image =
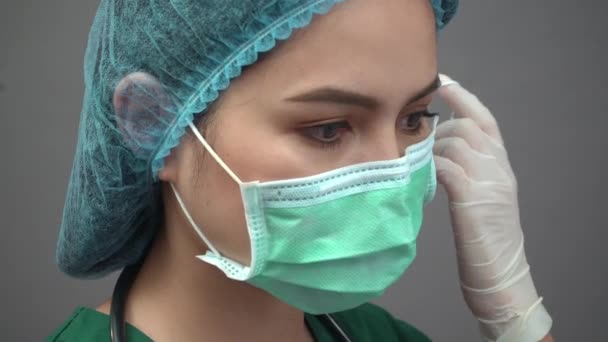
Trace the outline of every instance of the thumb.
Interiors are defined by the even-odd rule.
[[[444,186],[448,195],[448,199],[451,201],[459,201],[463,199],[467,191],[468,177],[462,167],[449,159],[438,155],[434,155],[437,177],[438,182]]]

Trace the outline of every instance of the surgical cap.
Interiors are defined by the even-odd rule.
[[[326,13],[335,5],[346,0],[101,0],[89,35],[84,64],[85,90],[75,157],[69,182],[57,248],[57,261],[61,270],[70,275],[83,278],[99,277],[130,264],[136,263],[145,253],[161,223],[163,210],[157,173],[163,166],[163,160],[178,143],[197,114],[204,112],[242,71],[243,67],[255,63],[260,53],[271,50],[278,40],[288,39],[294,29],[306,27],[314,16]],[[438,31],[451,20],[457,8],[458,0],[432,0]],[[125,99],[126,105],[116,105]]]

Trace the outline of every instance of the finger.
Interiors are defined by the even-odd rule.
[[[486,182],[499,183],[504,183],[508,181],[509,177],[502,168],[500,164],[494,156],[480,153],[469,146],[465,140],[459,137],[448,137],[436,140],[433,150],[435,154],[446,158],[461,166],[468,177],[470,181],[478,183]]]
[[[460,84],[448,76],[444,74],[439,74],[440,84],[441,82],[441,87],[443,87],[455,84]]]
[[[439,95],[457,115],[455,116],[461,118],[465,117],[470,118],[478,124],[480,128],[499,144],[504,146],[504,143],[496,120],[487,107],[485,107],[477,97],[464,88],[458,83],[452,80],[445,75],[441,75],[442,79],[442,86],[438,91]]]
[[[434,158],[436,170],[437,181],[444,186],[448,195],[448,199],[450,202],[455,201],[465,201],[464,195],[469,191],[467,190],[468,182],[467,175],[461,166],[448,159],[447,158],[435,155]]]
[[[476,151],[482,154],[495,157],[502,168],[511,178],[515,177],[509,161],[507,152],[503,145],[499,145],[490,137],[470,118],[461,118],[443,122],[437,126],[436,135],[436,139],[440,139],[450,137],[458,137],[463,139]]]
[[[438,125],[436,131],[436,139],[439,139],[449,137],[458,137],[463,139],[475,150],[483,154],[490,155],[494,155],[495,149],[490,137],[470,118],[461,118],[448,121],[445,121]]]

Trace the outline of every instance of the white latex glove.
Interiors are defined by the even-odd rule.
[[[453,118],[438,125],[434,150],[438,181],[446,188],[450,204],[450,212],[457,254],[458,269],[464,298],[475,317],[479,320],[482,336],[487,341],[498,341],[537,342],[548,334],[552,324],[551,318],[542,304],[532,280],[524,249],[524,237],[520,222],[517,198],[517,182],[510,165],[505,147],[496,121],[490,112],[475,96],[447,77],[441,74],[442,86],[438,93],[454,112]]]

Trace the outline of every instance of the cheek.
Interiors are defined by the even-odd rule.
[[[292,128],[288,129],[275,122],[272,117],[265,117],[254,123],[236,125],[228,132],[223,135],[217,145],[220,155],[240,179],[245,182],[254,181],[273,181],[308,176],[325,170],[319,169],[319,163],[315,163],[311,157],[311,149],[303,144],[302,140]],[[318,161],[319,153],[315,153],[316,160]]]
[[[209,186],[200,194],[206,197],[201,213],[201,218],[202,228],[205,233],[208,232],[208,237],[217,249],[224,255],[242,263],[248,265],[250,261],[250,244],[239,187],[229,178],[230,183],[224,183],[225,179],[218,177],[214,179],[210,177],[209,181],[216,181],[216,183],[209,183]]]
[[[206,237],[221,254],[247,265],[250,260],[250,251],[249,240],[243,210],[239,186],[218,164],[208,153],[203,152],[204,148],[200,144],[200,151],[195,157],[197,166],[192,167],[189,177],[190,181],[188,189],[189,195],[189,208],[191,215]],[[217,152],[223,159],[223,152],[218,150]],[[193,236],[200,240],[197,235]]]
[[[193,170],[191,179],[198,180],[191,187],[191,196],[196,206],[193,217],[211,243],[224,255],[247,265],[250,263],[250,243],[239,186],[217,162],[211,155],[205,154],[204,158],[199,155],[201,166]],[[256,180],[264,181],[304,176],[312,173],[310,167],[300,166],[302,158],[297,157],[277,134],[267,127],[257,127],[243,123],[231,125],[224,120],[218,127],[223,127],[220,134],[215,135],[212,144],[216,152],[231,170],[244,182]]]
[[[325,158],[323,152],[318,151],[312,152],[310,146],[304,145],[300,136],[269,124],[273,119],[259,115],[256,120],[245,118],[253,118],[257,113],[242,113],[237,115],[237,111],[222,112],[217,122],[217,134],[213,134],[212,144],[216,152],[229,168],[244,182],[255,181],[267,181],[303,177],[323,172],[338,167],[336,158]],[[192,173],[192,178],[199,180],[193,185],[192,196],[196,204],[196,211],[193,215],[195,220],[207,237],[222,254],[248,265],[250,261],[250,244],[239,186],[217,162],[209,154],[205,154],[197,174]],[[338,163],[347,164],[344,160]]]
[[[235,115],[235,120],[231,120],[231,115],[223,115],[217,124],[217,133],[211,139],[214,150],[229,168],[244,182],[259,180],[264,181],[301,177],[320,172],[317,164],[309,162],[297,151],[298,147],[291,135],[281,134],[264,120],[255,120],[259,122],[245,122]],[[250,263],[250,243],[239,186],[209,153],[203,152],[205,148],[201,145],[197,147],[201,149],[195,158],[200,167],[192,167],[189,176],[191,186],[189,190],[191,200],[187,202],[194,204],[192,216],[205,235],[222,254],[247,265]]]

